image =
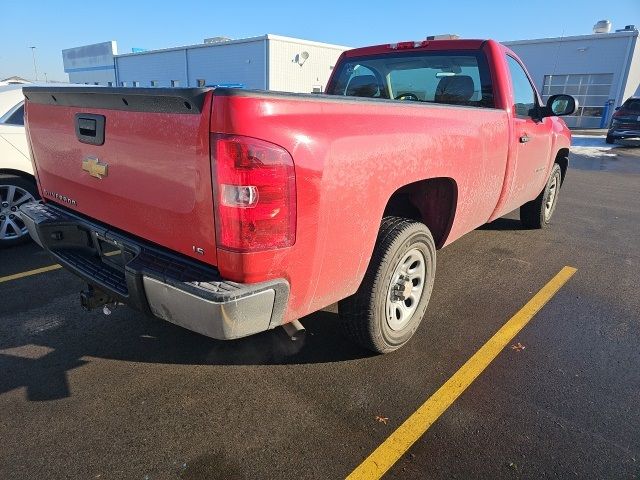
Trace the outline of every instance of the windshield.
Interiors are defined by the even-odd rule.
[[[328,94],[337,95],[414,101],[485,107],[494,107],[492,85],[485,56],[480,51],[432,52],[420,51],[418,52],[403,52],[350,59],[343,62],[332,84],[328,90]]]

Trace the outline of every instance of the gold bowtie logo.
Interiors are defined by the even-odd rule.
[[[87,172],[93,177],[100,179],[105,178],[108,174],[108,164],[100,162],[97,158],[93,157],[88,157],[82,161],[82,169]]]

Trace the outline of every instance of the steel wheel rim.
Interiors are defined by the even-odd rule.
[[[0,241],[17,239],[27,235],[28,231],[20,216],[18,208],[23,204],[35,201],[34,196],[26,190],[20,187],[13,185],[0,185]]]
[[[557,196],[558,188],[558,176],[554,175],[550,184],[547,197],[547,201],[545,203],[545,219],[549,219],[553,210]]]
[[[425,285],[427,269],[425,256],[419,249],[413,248],[404,254],[394,270],[388,290],[386,298],[385,311],[387,324],[392,331],[399,331],[406,327],[416,310],[423,294]]]

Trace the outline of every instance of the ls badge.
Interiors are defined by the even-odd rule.
[[[105,178],[108,174],[108,164],[100,162],[97,158],[93,157],[86,157],[82,162],[82,169],[87,172],[88,172],[90,176],[100,179]]]

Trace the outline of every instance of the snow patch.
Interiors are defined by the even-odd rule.
[[[574,135],[572,135],[571,147],[572,151],[575,148],[598,148],[604,150],[609,150],[615,148],[615,145],[607,144],[605,141],[605,136]]]
[[[615,148],[615,145],[610,145],[605,142],[605,136],[576,135],[572,135],[572,138],[570,150],[572,153],[588,157],[600,157],[604,156],[609,157],[615,157],[616,153],[610,153],[609,151]]]

